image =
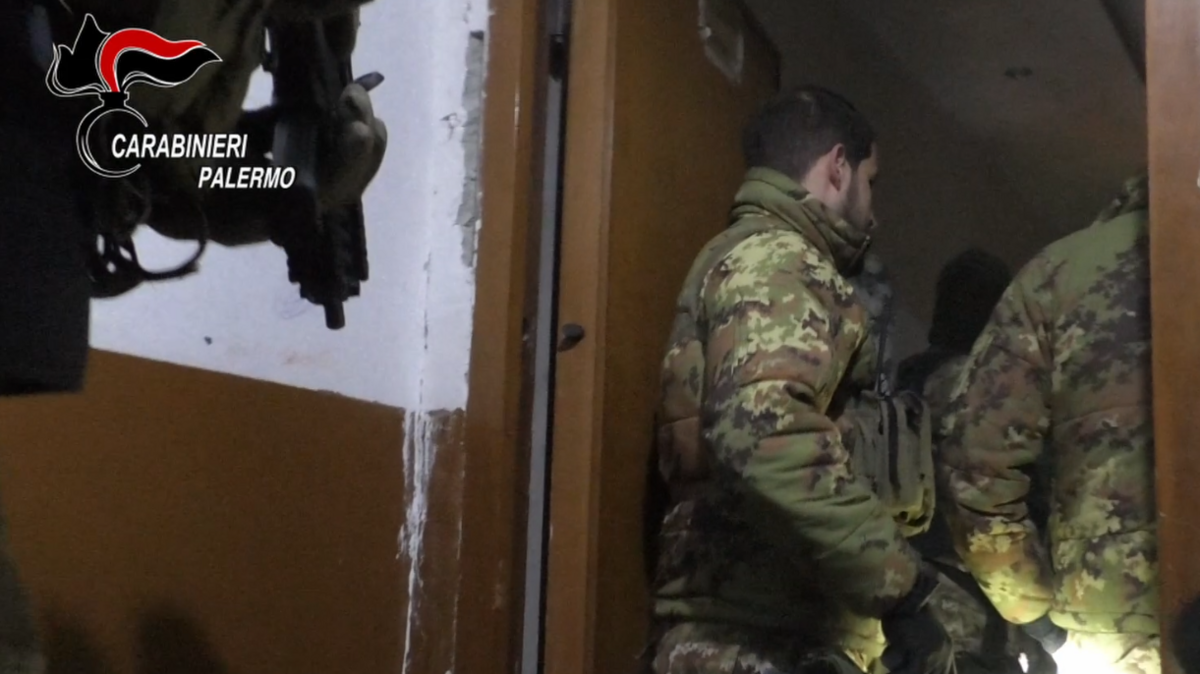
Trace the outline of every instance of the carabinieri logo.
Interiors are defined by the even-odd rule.
[[[73,46],[55,45],[54,58],[46,79],[50,91],[61,98],[97,95],[101,103],[85,115],[77,127],[76,142],[78,152],[85,165],[98,175],[110,178],[123,178],[135,172],[141,164],[122,170],[107,169],[99,165],[91,150],[89,139],[93,127],[105,116],[115,112],[130,113],[148,128],[148,123],[140,112],[128,105],[129,87],[141,83],[167,88],[185,83],[207,64],[221,61],[220,57],[203,43],[196,40],[171,41],[144,29],[124,29],[111,33],[102,32],[90,12],[85,18]],[[138,152],[135,141],[133,152],[127,147],[121,152],[113,152],[118,156],[154,156],[154,153]],[[189,139],[181,137],[173,144],[176,150]],[[182,154],[210,154],[202,152],[170,152],[170,157]]]

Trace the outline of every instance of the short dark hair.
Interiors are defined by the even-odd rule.
[[[861,162],[871,156],[876,139],[875,131],[862,114],[845,98],[821,86],[805,85],[786,91],[765,104],[746,126],[743,135],[743,152],[747,166],[773,169],[798,180],[806,176],[818,159],[839,144],[846,146],[848,162],[856,169]]]
[[[1010,268],[1001,258],[978,248],[971,248],[961,253],[947,263],[940,272],[937,280],[935,304],[928,341],[933,345],[960,353],[968,353],[986,325],[997,303],[1012,280]]]

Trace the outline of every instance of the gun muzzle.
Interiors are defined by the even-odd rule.
[[[341,330],[345,325],[345,315],[343,302],[338,301],[332,301],[323,305],[324,307],[325,319],[328,330]]]

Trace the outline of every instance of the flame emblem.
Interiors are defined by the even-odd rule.
[[[196,40],[171,41],[145,29],[124,29],[111,33],[100,30],[93,15],[88,13],[72,46],[55,45],[55,54],[46,78],[47,86],[54,95],[65,98],[96,95],[101,102],[83,117],[77,128],[76,145],[81,159],[90,170],[104,177],[123,178],[135,172],[141,164],[122,170],[112,170],[100,166],[93,155],[88,141],[94,126],[107,115],[118,112],[130,114],[148,128],[148,123],[141,113],[128,105],[129,88],[137,83],[166,88],[177,86],[189,80],[205,65],[221,61],[220,57],[203,43]]]

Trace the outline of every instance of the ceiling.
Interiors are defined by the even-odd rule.
[[[920,172],[923,178],[904,181],[905,191],[924,190],[928,200],[953,202],[961,191],[958,225],[915,225],[937,217],[916,207],[893,206],[886,220],[896,217],[907,231],[890,233],[885,258],[898,276],[898,290],[917,294],[915,313],[927,318],[932,283],[941,262],[970,243],[995,250],[1017,267],[1043,245],[1083,226],[1113,197],[1123,178],[1145,163],[1145,93],[1139,74],[1122,34],[1135,41],[1143,35],[1141,0],[924,0],[920,3],[889,0],[747,0],[782,56],[785,84],[811,79],[815,71],[831,87],[872,101],[862,106],[880,131],[885,165],[890,155],[907,173]],[[813,44],[821,32],[835,37],[837,57],[817,54]],[[877,210],[887,214],[891,204],[916,203],[893,192],[879,192]],[[968,177],[980,177],[987,187],[970,187]],[[897,147],[890,149],[883,128],[889,129]],[[987,217],[986,210],[1002,211],[1006,217]],[[969,236],[950,230],[954,226],[971,229]],[[971,160],[950,156],[970,152]],[[937,137],[953,137],[938,145]]]

